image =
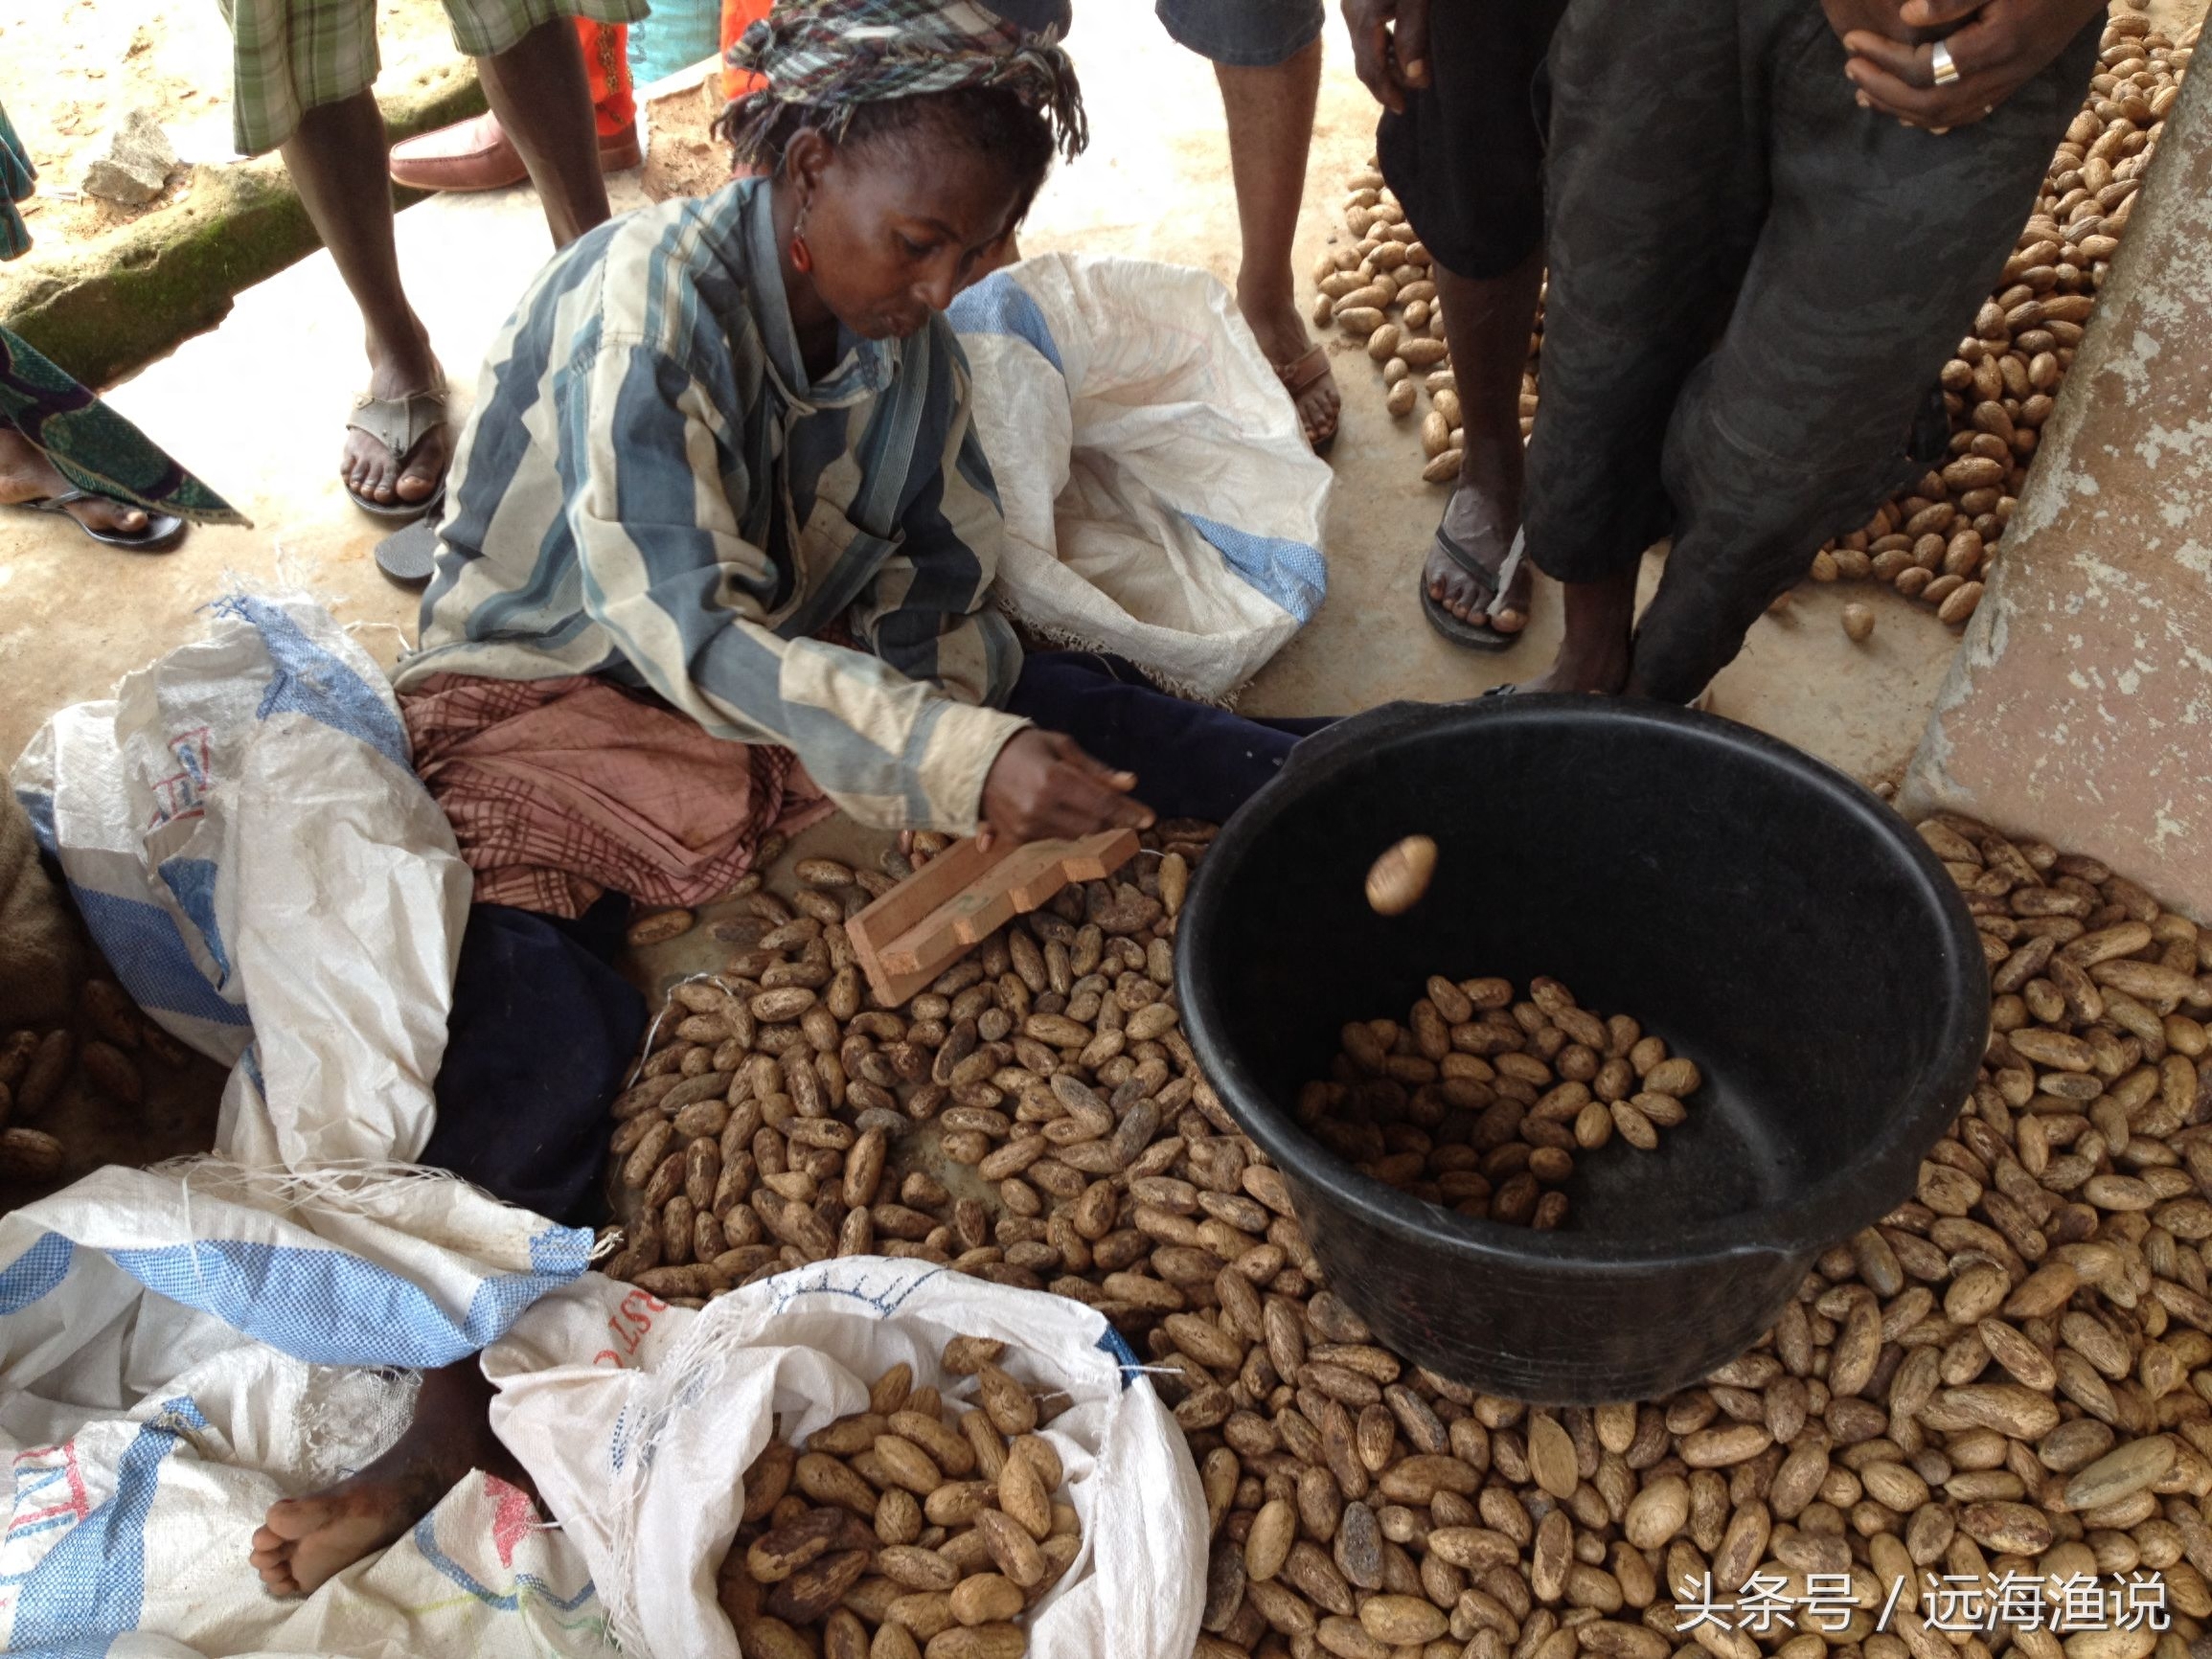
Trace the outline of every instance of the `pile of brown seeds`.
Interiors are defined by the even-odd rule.
[[[1433,975],[1403,1024],[1387,1019],[1346,1024],[1331,1079],[1311,1083],[1301,1092],[1296,1117],[1328,1149],[1374,1179],[1463,1215],[1547,1231],[1565,1222],[1569,1201],[1561,1187],[1573,1173],[1576,1154],[1601,1149],[1615,1136],[1641,1151],[1656,1149],[1660,1129],[1678,1125],[1688,1116],[1682,1099],[1702,1085],[1699,1071],[1626,1014],[1604,1017],[1582,1008],[1560,981],[1539,977],[1521,1001],[1507,979],[1480,978],[1458,982]]]
[[[156,1023],[145,1016],[118,984],[98,977],[83,983],[74,1022],[39,1029],[21,1029],[0,1035],[0,1180],[46,1184],[58,1175],[66,1156],[65,1143],[54,1133],[11,1120],[44,1118],[59,1103],[73,1077],[124,1105],[136,1106],[145,1100],[145,1084],[137,1056],[143,1052],[171,1070],[189,1063],[189,1050]]]
[[[995,1363],[1005,1350],[998,1341],[960,1336],[944,1351],[944,1370],[974,1380],[974,1404],[954,1410],[934,1388],[914,1386],[912,1368],[900,1363],[874,1382],[867,1411],[838,1420],[810,1436],[803,1452],[784,1441],[773,1441],[744,1473],[742,1524],[718,1574],[717,1594],[753,1659],[1019,1659],[1028,1645],[1024,1618],[1075,1564],[1083,1540],[1058,1452],[1037,1431],[1065,1397],[1038,1398]]]
[[[1670,1654],[1863,1659],[2182,1659],[2212,1615],[2212,938],[2105,866],[1953,818],[1922,827],[1975,915],[1997,994],[1994,1029],[1974,1097],[1922,1166],[1917,1195],[1823,1256],[1767,1337],[1697,1386],[1646,1403],[1552,1410],[1479,1394],[1402,1361],[1323,1284],[1280,1176],[1225,1116],[1177,1032],[1169,940],[1204,829],[1172,824],[1129,882],[1097,884],[1006,930],[905,1009],[796,1014],[765,976],[803,962],[833,980],[847,954],[833,921],[733,963],[719,1037],[661,1035],[618,1132],[655,1205],[618,1265],[662,1295],[693,1297],[845,1250],[930,1257],[1003,1282],[1049,1288],[1102,1307],[1150,1360],[1199,1466],[1216,1534],[1200,1654],[1275,1659],[1667,1659]],[[1837,1620],[1689,1631],[1680,1600],[1706,1578],[1724,1600],[1761,1575],[1799,1598],[1840,1588]],[[2173,1627],[2053,1633],[2069,1579],[2155,1573]],[[1942,1629],[1932,1579],[1985,1588],[2030,1579],[2052,1619],[2013,1618],[1974,1636]],[[941,1174],[894,1172],[928,1134],[950,1161]]]

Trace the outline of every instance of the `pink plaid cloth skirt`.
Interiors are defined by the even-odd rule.
[[[399,698],[418,773],[449,818],[473,876],[475,899],[573,920],[609,889],[650,906],[696,906],[719,898],[751,869],[762,841],[773,830],[792,833],[833,810],[788,749],[718,739],[657,698],[591,675],[522,681],[448,674],[430,678]]]

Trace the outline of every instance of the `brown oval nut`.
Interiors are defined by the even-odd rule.
[[[946,1474],[959,1480],[976,1472],[976,1452],[968,1439],[937,1417],[911,1409],[893,1412],[884,1424],[889,1433],[901,1436],[919,1445]]]
[[[1020,1626],[1011,1623],[999,1622],[971,1625],[959,1625],[942,1632],[928,1641],[924,1650],[925,1659],[1020,1659],[1026,1648],[1026,1635]]]
[[[802,1626],[818,1621],[838,1604],[864,1574],[872,1557],[867,1550],[854,1549],[827,1555],[796,1571],[768,1597],[766,1604],[769,1613]]]
[[[104,1094],[125,1104],[135,1105],[143,1103],[144,1086],[137,1065],[122,1049],[106,1041],[95,1039],[84,1043],[79,1061],[88,1078]]]
[[[59,1172],[66,1149],[61,1142],[50,1134],[23,1127],[0,1128],[0,1178],[17,1181],[48,1181]]]
[[[1027,1458],[1010,1455],[1002,1466],[997,1481],[998,1506],[1041,1542],[1052,1531],[1052,1505],[1050,1496],[1036,1464]]]
[[[918,1641],[926,1643],[954,1626],[956,1622],[950,1610],[948,1592],[916,1592],[895,1599],[886,1609],[886,1619],[891,1624],[904,1628]]]
[[[954,1617],[961,1625],[970,1626],[1012,1621],[1019,1617],[1025,1607],[1027,1599],[1024,1590],[1011,1579],[997,1573],[980,1573],[962,1580],[950,1593],[950,1606]]]
[[[837,1458],[810,1451],[798,1457],[794,1478],[801,1491],[824,1505],[832,1505],[846,1509],[872,1522],[878,1503],[878,1492],[867,1481]]]
[[[1395,1648],[1441,1639],[1449,1627],[1449,1618],[1425,1598],[1409,1595],[1384,1594],[1370,1596],[1359,1608],[1358,1621],[1369,1635]]]
[[[798,1518],[771,1530],[750,1546],[745,1555],[745,1569],[759,1583],[777,1584],[829,1552],[834,1542],[844,1536],[848,1515],[836,1508],[810,1509]]]
[[[627,931],[627,943],[633,947],[648,946],[679,937],[691,930],[696,920],[694,913],[686,909],[677,908],[651,913],[631,922]]]
[[[1967,1504],[1959,1513],[1959,1528],[1977,1542],[2001,1553],[2034,1556],[2048,1548],[2054,1534],[2048,1514],[2037,1507],[2008,1501]]]
[[[995,1500],[995,1487],[985,1481],[946,1482],[924,1499],[924,1512],[932,1525],[952,1528],[973,1523]]]
[[[1702,1077],[1695,1063],[1679,1056],[1659,1061],[1642,1079],[1644,1088],[1679,1099],[1696,1092],[1701,1085]]]
[[[946,1476],[932,1458],[921,1446],[900,1435],[880,1434],[873,1441],[873,1448],[884,1473],[890,1482],[924,1499],[945,1484]]]
[[[1038,1434],[1020,1436],[1010,1448],[1009,1455],[1029,1462],[1034,1467],[1046,1492],[1056,1491],[1064,1484],[1065,1475],[1060,1456],[1048,1440]]]
[[[1037,1403],[1026,1388],[994,1363],[983,1361],[975,1371],[979,1403],[1000,1433],[1011,1438],[1035,1431],[1038,1420]]]
[[[750,1525],[764,1520],[788,1490],[798,1455],[793,1447],[783,1442],[770,1442],[742,1476],[743,1506],[741,1519],[743,1524]]]
[[[867,1629],[857,1614],[849,1607],[840,1607],[831,1612],[824,1624],[822,1632],[823,1659],[866,1659],[869,1652],[869,1637]]]
[[[2174,1441],[2167,1436],[2152,1436],[2132,1441],[2084,1467],[2066,1483],[2064,1495],[2066,1508],[2079,1511],[2103,1507],[2145,1489],[2162,1480],[2177,1461],[2178,1449]]]
[[[1038,1584],[1044,1577],[1048,1566],[1038,1542],[1021,1524],[995,1509],[984,1509],[975,1517],[975,1526],[998,1569],[1025,1590]]]
[[[909,1591],[951,1591],[961,1579],[957,1566],[937,1550],[905,1545],[884,1547],[877,1552],[876,1571]]]
[[[1369,905],[1380,914],[1389,916],[1403,914],[1421,900],[1434,875],[1438,853],[1436,842],[1424,834],[1405,837],[1383,852],[1371,866],[1365,880],[1365,893]]]
[[[1282,1571],[1297,1535],[1299,1521],[1297,1509],[1288,1498],[1276,1497],[1262,1506],[1245,1537],[1243,1557],[1246,1579],[1263,1582],[1273,1579]]]
[[[67,1079],[75,1055],[74,1039],[68,1028],[58,1028],[41,1036],[15,1092],[15,1107],[25,1114],[38,1114],[51,1105]]]
[[[922,1659],[922,1650],[910,1630],[901,1624],[886,1622],[878,1625],[869,1644],[868,1659]]]
[[[753,1619],[745,1627],[742,1640],[747,1659],[814,1659],[813,1646],[787,1623],[770,1616]]]

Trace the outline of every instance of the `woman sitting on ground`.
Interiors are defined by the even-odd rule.
[[[452,823],[476,888],[455,982],[436,1132],[420,1156],[546,1216],[591,1219],[604,1148],[604,1113],[646,1023],[642,999],[611,966],[630,904],[692,907],[725,895],[764,842],[837,807],[870,826],[1039,839],[1182,816],[1221,817],[1269,775],[1297,735],[1158,694],[1103,657],[1024,652],[988,596],[1005,534],[989,466],[969,427],[968,368],[943,311],[1009,244],[1058,148],[1072,155],[1084,138],[1075,73],[1058,44],[1066,0],[998,0],[1005,10],[1060,11],[1036,30],[1001,20],[975,0],[787,0],[744,36],[738,58],[768,82],[724,116],[741,163],[765,174],[610,222],[555,256],[495,340],[455,463],[419,651],[396,674],[419,771]]]

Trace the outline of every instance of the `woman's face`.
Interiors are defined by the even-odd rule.
[[[798,135],[786,160],[805,213],[800,228],[811,253],[810,281],[816,296],[852,332],[870,339],[904,338],[917,332],[960,291],[992,267],[994,252],[1014,229],[1017,186],[1006,170],[963,145],[946,143],[927,125],[878,141],[838,149],[811,131]]]

